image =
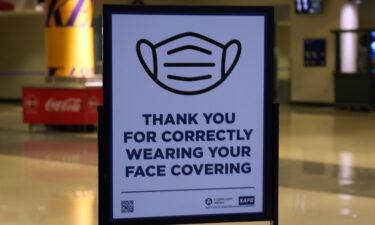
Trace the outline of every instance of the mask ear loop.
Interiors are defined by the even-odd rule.
[[[157,78],[157,73],[158,69],[157,64],[157,56],[155,46],[149,41],[145,39],[142,39],[138,41],[136,45],[136,50],[138,58],[141,64],[149,76],[154,80],[158,79]],[[143,57],[141,48],[143,44],[147,45],[151,50],[152,51],[153,65],[153,72],[147,64]]]
[[[235,39],[230,41],[224,46],[223,51],[222,60],[221,67],[222,65],[221,72],[224,80],[229,74],[230,74],[236,65],[239,59],[241,52],[241,43],[237,40]],[[228,69],[229,70],[225,71],[227,61],[226,63],[226,61],[227,51],[230,46],[233,45],[233,44],[237,46],[237,52],[235,57],[231,65]]]

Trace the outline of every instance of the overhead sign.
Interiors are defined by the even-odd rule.
[[[100,211],[102,224],[137,223],[142,222],[179,223],[217,221],[273,220],[275,214],[273,210],[274,183],[275,149],[273,124],[272,91],[272,23],[273,17],[271,8],[233,7],[134,7],[104,6],[104,88],[105,93],[104,108],[105,128],[100,173],[108,179],[100,180],[103,186]]]
[[[323,0],[295,0],[295,9],[297,14],[313,14],[322,13],[323,11]]]

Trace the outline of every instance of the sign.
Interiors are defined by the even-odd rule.
[[[313,67],[326,66],[326,39],[305,39],[304,42],[304,66],[307,67]]]
[[[103,126],[105,130],[101,135],[103,149],[100,161],[100,224],[178,223],[262,220],[274,220],[274,165],[274,141],[272,97],[272,40],[273,16],[271,8],[234,7],[170,7],[104,6],[104,117]]]
[[[22,99],[23,103],[23,120],[25,123],[34,124],[63,125],[92,125],[97,124],[97,106],[102,103],[102,89],[100,88],[79,89],[63,88],[44,88],[32,87],[23,89],[23,95]]]
[[[322,13],[323,11],[323,0],[295,0],[295,9],[297,14],[315,14]]]

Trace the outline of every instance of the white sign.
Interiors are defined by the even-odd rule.
[[[264,15],[234,15],[112,14],[112,56],[112,107],[112,187],[113,219],[149,218],[157,217],[264,213],[264,129],[265,35],[266,23]]]

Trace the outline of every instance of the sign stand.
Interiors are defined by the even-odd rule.
[[[273,173],[273,183],[274,181],[273,188],[273,220],[271,221],[271,225],[278,225],[279,223],[279,208],[278,210],[279,202],[279,134],[279,104],[275,103],[273,105],[273,117],[274,121],[273,126],[273,134],[274,142],[273,140],[274,148],[273,146],[274,152],[274,158],[273,162],[275,163]]]
[[[274,70],[273,57],[274,38],[273,7],[235,7],[117,6],[104,6],[103,21],[103,58],[104,98],[102,107],[98,107],[99,121],[98,139],[99,213],[99,225],[172,224],[269,221],[273,225],[278,225],[278,127],[279,105],[273,103]],[[218,115],[216,120],[208,118]],[[220,122],[220,118],[225,118],[225,122]]]

